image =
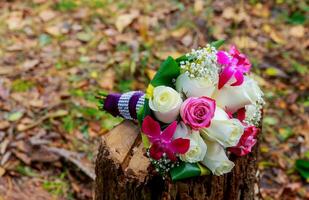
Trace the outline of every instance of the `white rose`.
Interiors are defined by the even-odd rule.
[[[237,119],[234,118],[230,120],[226,112],[217,106],[216,109],[214,117],[211,122],[210,126],[207,128],[201,129],[200,132],[202,135],[206,135],[210,140],[216,141],[225,147],[229,147],[236,146],[238,143],[244,131],[244,127],[241,122]]]
[[[216,86],[212,84],[212,83],[210,79],[202,78],[190,78],[187,73],[184,73],[179,76],[178,77],[176,81],[176,90],[181,93],[183,93],[188,97],[199,97],[204,96],[211,97],[216,88]]]
[[[201,137],[199,132],[195,131],[192,132],[191,129],[182,122],[180,122],[177,126],[177,128],[174,134],[173,139],[181,138],[185,138],[190,140],[190,146],[188,151],[184,154],[180,154],[180,159],[185,162],[194,163],[201,161],[204,159],[207,149],[207,147],[202,137]]]
[[[182,100],[179,93],[172,88],[171,87],[163,86],[159,86],[154,88],[153,92],[153,96],[149,101],[149,105],[150,109],[154,112],[155,117],[159,120],[165,123],[170,123],[177,119],[178,115],[179,115],[180,107],[182,103]]]
[[[218,175],[219,176],[224,174],[230,172],[235,165],[232,161],[230,161],[226,155],[226,154],[223,147],[218,143],[213,141],[205,140],[207,147],[207,151],[205,157],[201,163],[210,169],[214,175]]]
[[[221,89],[216,91],[212,97],[216,100],[217,105],[223,108],[227,111],[233,113],[239,109],[245,107],[246,105],[253,104],[257,102],[262,102],[263,100],[262,98],[263,94],[256,82],[252,79],[246,76],[245,77],[243,84],[239,86],[234,86],[226,85],[222,88]]]
[[[198,162],[203,160],[206,154],[207,148],[207,147],[202,137],[201,137],[199,132],[195,131],[185,137],[190,140],[190,145],[189,149],[185,154],[181,154],[180,157],[181,160],[185,162],[194,163]]]

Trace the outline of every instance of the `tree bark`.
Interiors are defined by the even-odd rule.
[[[192,178],[186,180],[174,182],[170,180],[164,180],[159,176],[151,175],[148,158],[144,156],[144,151],[139,132],[139,128],[131,122],[126,121],[116,127],[103,137],[99,150],[96,162],[96,178],[95,199],[98,200],[143,200],[150,199],[155,200],[159,199],[170,200],[186,199],[191,200],[218,200],[222,199],[227,200],[252,200],[256,197],[257,183],[257,169],[258,143],[253,149],[252,153],[246,156],[238,157],[231,155],[230,158],[235,164],[233,171],[223,176],[215,176],[211,175]]]

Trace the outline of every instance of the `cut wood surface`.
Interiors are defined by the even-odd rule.
[[[255,146],[251,154],[243,157],[238,157],[231,155],[230,158],[235,164],[233,171],[223,176],[214,176],[210,175],[206,176],[191,178],[186,180],[174,182],[170,180],[164,180],[159,176],[154,174],[151,167],[142,144],[138,126],[132,122],[125,121],[103,136],[101,145],[100,146],[96,163],[96,177],[95,200],[111,200],[115,199],[126,200],[161,199],[172,200],[177,199],[218,200],[222,199],[235,200],[252,200],[256,195],[258,189],[257,184],[257,167],[258,145]]]

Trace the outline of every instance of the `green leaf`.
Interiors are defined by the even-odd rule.
[[[57,62],[55,65],[55,68],[58,70],[62,69],[63,66],[61,62]]]
[[[260,168],[274,167],[278,166],[274,163],[269,161],[262,161],[258,163],[258,164]]]
[[[218,40],[211,43],[211,46],[215,47],[217,49],[222,46],[225,42],[225,40],[221,39],[223,40]]]
[[[169,56],[161,65],[158,71],[151,82],[151,84],[155,87],[162,85],[173,87],[173,79],[175,79],[179,76],[180,72],[180,68],[176,61],[171,57]]]
[[[145,134],[142,133],[141,136],[142,138],[142,142],[144,146],[144,148],[148,149],[150,146],[150,142],[148,138]]]
[[[268,67],[265,72],[267,75],[272,76],[276,76],[281,72],[276,68],[272,67]]]
[[[100,116],[98,117],[102,116],[102,111],[97,110],[96,108],[88,107],[77,107],[79,112],[80,112],[84,115],[82,116],[89,117],[93,117]]]
[[[57,196],[61,196],[65,194],[68,188],[68,186],[67,182],[66,182],[62,180],[56,180],[54,181],[44,181],[42,185],[42,187],[50,193]]]
[[[89,139],[89,135],[88,128],[89,128],[87,124],[80,126],[80,128],[79,128],[84,137],[84,138]]]
[[[299,159],[297,161],[296,159],[295,165],[296,169],[300,174],[302,177],[308,180],[309,180],[309,160]]]
[[[132,90],[132,85],[133,81],[131,80],[122,80],[118,85],[118,90],[123,93],[126,92],[128,92]]]
[[[306,16],[302,14],[303,13],[296,11],[298,12],[294,12],[287,20],[289,23],[294,24],[304,24],[306,20]]]
[[[179,166],[172,168],[170,172],[172,180],[175,181],[188,178],[193,177],[210,174],[210,171],[205,167],[196,163],[193,163],[181,162]],[[203,173],[204,171],[204,175]]]
[[[81,56],[79,59],[80,62],[83,63],[88,63],[90,60],[90,58],[86,56]]]
[[[137,119],[139,123],[140,127],[142,124],[142,122],[144,118],[144,110],[145,104],[144,106],[140,107],[138,111],[137,112]],[[147,99],[144,100],[147,101]]]
[[[291,59],[292,65],[292,67],[299,73],[303,75],[307,73],[308,71],[308,70],[307,66],[303,65],[302,64],[297,62],[298,61],[292,60]]]
[[[93,34],[89,32],[80,32],[76,34],[77,38],[77,39],[82,40],[80,41],[86,42],[90,41],[93,37]]]
[[[60,0],[56,5],[56,9],[62,11],[69,11],[74,10],[77,6],[77,5],[74,0]]]
[[[17,112],[12,112],[8,114],[7,119],[7,120],[12,121],[16,121],[20,119],[23,115],[23,112],[19,111],[15,111]]]
[[[72,133],[75,127],[75,123],[73,117],[69,115],[63,118],[63,126],[65,130],[69,133]]]
[[[264,117],[263,119],[263,123],[267,124],[268,125],[276,125],[278,123],[278,119],[273,117]]]
[[[38,176],[36,175],[38,174],[34,172],[30,167],[21,165],[18,165],[15,170],[19,173],[25,176],[34,177]]]
[[[280,128],[279,131],[279,139],[284,142],[285,141],[290,138],[293,134],[293,133],[292,129],[288,127],[289,128]]]
[[[30,81],[26,80],[16,79],[18,80],[14,80],[12,84],[12,91],[17,92],[25,92],[29,90],[33,87],[34,87],[34,83]]]
[[[142,122],[145,117],[151,114],[151,111],[149,105],[149,99],[145,98],[144,105],[143,107],[138,110],[137,116],[140,126],[142,125]]]
[[[110,130],[117,125],[123,121],[123,118],[119,117],[114,117],[110,114],[106,112],[105,114],[105,118],[101,121],[101,126],[106,129],[109,130]]]

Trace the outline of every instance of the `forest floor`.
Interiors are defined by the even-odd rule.
[[[97,110],[94,95],[99,90],[124,92],[131,90],[143,90],[163,59],[169,55],[177,57],[193,49],[218,39],[226,39],[225,49],[231,44],[235,44],[248,55],[253,64],[253,70],[259,83],[263,87],[267,104],[264,113],[263,130],[259,165],[261,194],[264,199],[309,199],[308,173],[299,174],[295,165],[297,159],[309,160],[309,92],[309,38],[308,19],[309,5],[305,1],[291,0],[261,1],[255,0],[246,1],[172,0],[116,0],[0,0],[0,199],[43,199],[91,199],[94,170],[93,166],[96,152],[101,136],[122,120]]]

